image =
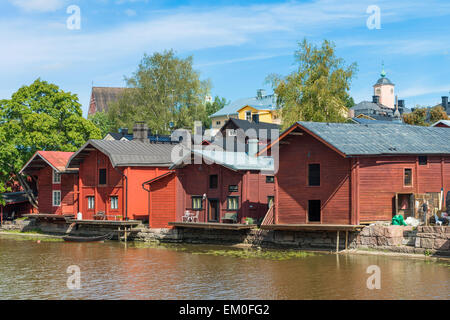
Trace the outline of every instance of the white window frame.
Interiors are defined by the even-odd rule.
[[[230,137],[236,137],[237,135],[237,134],[236,130],[232,129],[227,129],[228,135]]]
[[[90,210],[94,210],[95,208],[95,196],[87,196],[87,209]],[[91,198],[93,199],[92,203],[92,207],[89,205],[91,204],[90,200]]]
[[[53,170],[52,179],[53,184],[61,184],[61,174],[57,172],[55,171],[57,170]]]
[[[52,193],[52,206],[55,207],[60,207],[61,205],[61,191],[59,190],[53,190]],[[58,197],[54,196],[57,194],[58,194]],[[56,200],[59,200],[57,203]]]
[[[245,116],[247,121],[251,122],[252,120],[252,111],[246,111]]]
[[[117,196],[111,196],[110,199],[110,209],[113,210],[118,210],[119,208],[118,204],[120,203],[118,203],[119,197]],[[115,201],[112,200],[115,199]],[[115,204],[115,206],[112,205]]]

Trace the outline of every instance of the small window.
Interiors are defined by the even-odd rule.
[[[209,178],[209,188],[212,189],[216,189],[218,186],[218,175],[210,175]]]
[[[227,198],[227,209],[230,210],[238,210],[239,206],[239,197],[231,196]]]
[[[412,186],[412,169],[408,168],[404,169],[404,186]]]
[[[270,208],[274,203],[274,196],[268,196],[268,208]]]
[[[320,164],[309,164],[308,171],[308,185],[311,186],[320,186]]]
[[[61,182],[61,177],[60,173],[57,173],[54,169],[53,171],[53,184],[60,184]]]
[[[203,208],[202,205],[202,197],[200,196],[193,196],[192,199],[192,209],[197,210],[201,210]]]
[[[266,183],[274,183],[274,176],[266,176]]]
[[[426,165],[428,164],[428,160],[427,156],[419,156],[418,159],[419,165]]]
[[[252,118],[252,112],[251,111],[247,111],[246,114],[246,120],[250,122],[251,122]]]
[[[221,123],[221,121],[216,121],[216,125],[220,125]]]
[[[228,136],[233,137],[237,136],[236,130],[230,129],[228,131],[227,129],[228,135]]]
[[[56,190],[52,192],[52,202],[53,206],[58,207],[61,205],[61,191],[57,190],[56,192]]]
[[[113,210],[117,210],[118,208],[118,196],[111,196],[110,200],[111,202],[111,209]]]
[[[238,186],[236,185],[229,185],[228,190],[230,192],[238,192]]]
[[[107,184],[106,173],[106,169],[99,169],[99,185],[105,185]]]
[[[89,196],[87,197],[88,203],[88,209],[90,210],[94,210],[95,206],[95,197],[93,196]]]

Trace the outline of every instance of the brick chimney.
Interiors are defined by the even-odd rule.
[[[148,127],[146,123],[144,122],[136,122],[133,129],[133,140],[138,141],[145,142],[149,142],[148,135]]]

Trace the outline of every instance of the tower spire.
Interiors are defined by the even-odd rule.
[[[384,69],[384,61],[382,61],[382,69],[381,74],[380,74],[382,78],[386,77],[386,73]]]

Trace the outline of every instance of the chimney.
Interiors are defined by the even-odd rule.
[[[379,102],[379,96],[374,95],[372,98],[373,99],[372,102],[378,104]]]
[[[266,97],[266,91],[263,89],[258,89],[257,92],[257,99],[262,99],[265,95]]]
[[[446,114],[450,114],[450,107],[448,101],[448,96],[442,96],[442,105],[443,109],[448,113]]]
[[[128,128],[119,128],[119,133],[123,136],[127,135],[128,133]]]
[[[250,138],[248,141],[248,155],[253,157],[254,156],[257,154],[258,150],[258,139],[254,138]]]
[[[148,127],[146,123],[144,122],[136,122],[133,129],[133,139],[134,141],[149,142],[148,135]]]

